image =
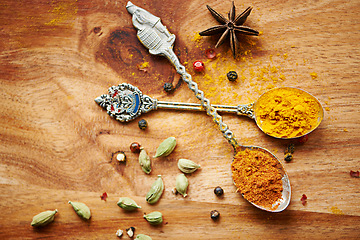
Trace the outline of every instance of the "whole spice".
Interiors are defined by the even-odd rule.
[[[170,92],[174,90],[174,87],[172,83],[165,83],[163,86],[164,91],[166,92]]]
[[[183,195],[183,197],[186,197],[187,195],[186,191],[187,193],[188,184],[189,186],[188,180],[184,174],[179,174],[176,178],[176,188],[177,192]]]
[[[286,162],[291,162],[293,158],[293,155],[290,153],[286,153],[284,159]]]
[[[250,14],[252,7],[248,7],[246,10],[235,17],[235,6],[233,1],[229,14],[228,15],[229,19],[227,19],[221,14],[217,12],[213,9],[210,6],[206,5],[211,14],[221,25],[217,25],[199,33],[199,35],[204,36],[209,36],[217,34],[222,33],[222,34],[215,47],[216,48],[223,43],[226,38],[227,40],[229,35],[230,40],[231,49],[235,59],[238,49],[238,40],[236,34],[237,33],[248,35],[253,35],[258,36],[259,32],[249,27],[243,25]]]
[[[217,186],[214,190],[214,194],[218,196],[222,196],[224,193],[223,189],[219,186]]]
[[[286,153],[290,153],[293,154],[295,150],[295,146],[292,142],[291,144],[289,144],[286,148],[284,152],[286,155]]]
[[[124,152],[122,151],[118,153],[116,157],[116,160],[121,163],[125,162],[126,160],[126,156]]]
[[[150,189],[145,198],[148,203],[151,204],[155,204],[160,198],[163,192],[164,188],[163,179],[162,181],[161,175],[158,175],[158,177],[154,183],[152,185]]]
[[[231,165],[233,180],[237,188],[237,191],[241,193],[244,197],[244,198],[253,203],[268,209],[276,209],[278,205],[277,201],[282,198],[283,185],[282,184],[282,176],[277,167],[278,162],[270,153],[255,149],[251,150],[247,149],[245,150],[238,150]]]
[[[213,210],[210,212],[211,218],[211,219],[216,220],[219,218],[220,214],[217,210]]]
[[[118,229],[116,233],[117,238],[118,237],[122,237],[123,233],[123,230],[119,229]]]
[[[192,161],[187,159],[179,159],[178,162],[178,167],[182,172],[187,173],[191,173],[195,171],[201,166]]]
[[[292,143],[288,145],[284,152],[285,156],[284,159],[287,163],[288,162],[292,161],[293,157],[292,153],[293,154],[295,150],[295,145]]]
[[[89,220],[91,217],[91,212],[88,206],[83,203],[79,202],[72,202],[70,201],[67,203],[71,204],[71,205],[77,214],[77,215],[86,220]]]
[[[162,213],[157,211],[153,211],[155,212],[152,212],[146,215],[144,215],[144,218],[152,225],[158,225],[162,223],[163,222]]]
[[[131,227],[127,229],[126,230],[127,235],[131,238],[134,236],[135,228],[133,227]]]
[[[135,153],[139,153],[140,151],[140,147],[142,146],[138,143],[136,142],[132,142],[134,143],[131,143],[130,148],[131,152]]]
[[[124,197],[120,197],[117,203],[117,205],[125,210],[132,211],[136,209],[138,209],[142,207],[138,205],[137,204],[134,200],[130,199],[132,198]]]
[[[175,137],[169,137],[162,142],[157,149],[156,153],[154,157],[155,158],[160,157],[164,157],[169,155],[174,149],[176,145],[176,141]]]
[[[205,50],[205,54],[207,58],[212,59],[216,57],[216,53],[214,49],[208,48],[210,49]]]
[[[229,81],[235,81],[238,77],[237,73],[235,72],[237,71],[230,71],[227,73],[227,77]]]
[[[146,120],[144,119],[142,119],[138,121],[138,125],[141,130],[145,130],[147,128],[148,124]]]
[[[204,71],[205,67],[203,62],[198,60],[199,61],[195,61],[193,64],[193,68],[194,66],[195,71],[200,72]]]
[[[311,131],[320,123],[319,118],[319,111],[321,108],[320,104],[309,94],[300,90],[293,88],[276,88],[278,89],[271,90],[267,92],[261,97],[261,101],[256,103],[255,108],[256,116],[256,120],[260,128],[267,134],[280,138],[291,138],[298,137]]]
[[[151,240],[153,239],[149,236],[142,234],[138,234],[135,239],[140,240]]]
[[[143,171],[147,174],[149,174],[151,171],[151,162],[150,158],[143,147],[140,147],[139,162],[140,165]]]
[[[53,210],[55,211],[45,211],[40,213],[33,217],[31,224],[31,226],[36,227],[41,227],[46,225],[50,223],[54,220],[54,217],[57,212],[57,209]]]

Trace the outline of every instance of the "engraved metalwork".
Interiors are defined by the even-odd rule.
[[[172,49],[175,41],[175,35],[170,33],[166,27],[161,23],[161,18],[157,17],[145,10],[135,5],[129,1],[126,7],[128,11],[132,16],[132,20],[134,27],[138,30],[137,35],[139,40],[145,47],[149,49],[150,54],[157,55],[165,56],[174,66],[179,66],[180,62],[175,54]],[[178,69],[178,67],[175,68]]]
[[[95,102],[105,109],[106,109],[109,115],[122,122],[127,122],[133,120],[142,114],[153,110],[162,109],[181,110],[204,111],[206,110],[201,104],[195,103],[188,103],[174,102],[160,101],[143,94],[137,87],[127,83],[123,83],[117,86],[113,86],[109,88],[109,94],[102,95],[95,99]],[[239,115],[245,115],[255,120],[253,107],[254,103],[246,105],[231,106],[223,105],[212,105],[218,112],[233,113]]]
[[[142,114],[150,111],[156,108],[157,104],[157,100],[153,99],[146,95],[143,95],[141,91],[136,87],[130,84],[123,83],[117,86],[113,86],[108,89],[109,95],[104,94],[95,99],[95,102],[105,109],[110,116],[121,122],[127,122],[132,120],[136,118]]]
[[[255,120],[255,118],[254,107],[255,103],[249,103],[251,104],[243,105],[238,105],[237,108],[238,115],[244,115],[249,117]]]
[[[238,143],[233,133],[223,121],[221,116],[217,112],[216,108],[210,104],[210,100],[204,97],[204,92],[198,89],[197,83],[193,82],[191,75],[187,73],[185,67],[181,65],[177,57],[174,53],[172,49],[172,44],[164,51],[168,53],[174,58],[170,59],[169,57],[164,54],[163,55],[167,57],[175,67],[177,71],[181,76],[184,82],[188,84],[189,89],[193,91],[195,95],[201,102],[201,106],[206,110],[207,114],[213,118],[213,120],[218,126],[223,135],[234,148],[235,152],[241,148],[258,149],[262,149],[267,152],[273,155],[274,158],[278,160],[272,153],[267,150],[260,147],[252,146],[243,146]],[[279,171],[281,171],[283,176],[283,182],[284,192],[282,201],[276,210],[265,209],[264,207],[255,204],[249,201],[251,203],[255,206],[261,209],[272,212],[279,212],[285,209],[289,205],[291,193],[290,182],[288,181],[288,177],[279,161]],[[129,6],[134,5],[129,1],[127,7],[130,13],[134,15],[135,10],[129,10]],[[162,38],[160,44],[162,46],[166,44],[166,38]],[[135,27],[140,31],[140,28],[136,27],[137,22],[133,18],[133,22]],[[140,41],[147,47],[141,40]],[[152,51],[149,52],[153,55]]]

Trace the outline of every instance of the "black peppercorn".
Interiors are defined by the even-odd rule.
[[[295,148],[294,144],[289,144],[285,150],[286,151],[283,153],[287,154],[285,153],[289,153],[293,154],[295,150]]]
[[[140,151],[140,144],[136,142],[132,142],[134,143],[131,143],[130,148],[131,152],[135,153],[139,153]]]
[[[211,219],[216,220],[219,218],[220,214],[217,210],[213,210],[209,213],[211,213]]]
[[[222,196],[224,192],[222,188],[219,186],[217,186],[214,190],[215,195],[220,196]]]
[[[163,87],[166,92],[170,92],[174,90],[173,84],[171,83],[165,83]]]
[[[230,71],[227,73],[227,77],[229,81],[235,81],[238,77],[237,73],[234,71]]]
[[[145,119],[141,119],[138,123],[139,128],[143,130],[145,130],[147,128],[148,124],[146,120]]]
[[[287,162],[290,162],[293,158],[292,154],[290,153],[286,153],[285,156],[284,160]]]

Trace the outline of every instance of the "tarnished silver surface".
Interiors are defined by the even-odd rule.
[[[138,30],[137,34],[138,38],[143,45],[148,48],[150,53],[154,55],[159,55],[164,56],[174,65],[177,70],[180,65],[180,63],[177,57],[173,51],[173,45],[175,41],[175,35],[170,33],[166,27],[161,23],[161,18],[157,17],[145,10],[135,5],[129,1],[126,6],[127,10],[132,16],[132,20],[134,27]]]
[[[117,86],[113,86],[108,89],[109,94],[105,94],[100,96],[95,99],[95,102],[105,109],[109,115],[119,121],[123,122],[127,122],[132,120],[144,113],[148,112],[154,109],[156,109],[157,101],[156,99],[153,99],[146,95],[143,95],[141,91],[136,87],[130,84],[123,83]]]
[[[162,35],[157,38],[154,36],[149,36],[158,32],[154,24],[152,25],[147,22],[151,19],[155,20],[157,17],[138,7],[137,7],[130,2],[128,2],[127,7],[128,11],[133,15],[133,21],[134,25],[138,30],[138,37],[141,31],[142,32],[148,31],[146,36],[139,37],[140,41],[148,48],[151,54],[162,55],[168,58],[175,67],[177,71],[182,77],[183,81],[187,83],[190,90],[192,90],[197,98],[201,101],[201,105],[206,111],[208,115],[212,117],[214,122],[218,125],[220,130],[231,145],[234,147],[235,151],[240,148],[247,148],[252,150],[260,148],[255,146],[243,146],[238,143],[233,133],[223,121],[221,116],[217,112],[216,108],[210,104],[210,100],[204,97],[204,92],[198,89],[197,83],[193,82],[191,75],[187,73],[185,67],[181,65],[177,57],[172,50],[172,43],[168,45],[168,38]],[[291,190],[290,183],[283,167],[278,159],[268,150],[261,148],[261,149],[272,154],[279,164],[279,171],[281,171],[283,179],[287,179],[283,183],[283,188],[288,192],[283,198],[281,206],[275,210],[271,209],[266,209],[249,201],[250,203],[259,208],[271,212],[276,212],[283,211],[288,206],[290,202]],[[154,47],[141,39],[148,39],[149,38],[159,42],[155,46],[161,46],[155,49],[161,49],[158,51],[153,51]],[[139,24],[138,18],[145,20]],[[161,29],[163,29],[163,25],[161,23]],[[135,13],[139,15],[134,17]],[[147,46],[153,47],[151,49]],[[159,23],[160,19],[156,22]]]
[[[160,101],[143,94],[137,87],[127,83],[123,83],[117,86],[113,86],[109,88],[109,94],[102,95],[95,99],[95,102],[105,109],[106,109],[108,114],[117,120],[123,122],[127,122],[133,120],[141,115],[141,114],[146,113],[152,110],[161,109],[184,110],[201,111],[205,111],[204,107],[200,104],[196,103],[186,103],[176,102]],[[233,113],[239,115],[244,115],[254,119],[254,112],[253,107],[254,103],[246,105],[231,106],[223,105],[212,105],[218,112]]]

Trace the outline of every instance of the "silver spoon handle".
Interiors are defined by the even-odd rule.
[[[251,104],[233,106],[221,105],[211,105],[218,111],[216,112],[232,113],[234,114],[246,116],[250,118],[254,119],[254,112],[253,107],[254,103],[249,103]],[[162,109],[183,110],[204,111],[205,111],[201,104],[193,103],[170,102],[164,101],[157,101],[157,109]]]
[[[233,133],[226,124],[222,121],[222,117],[218,114],[216,109],[215,107],[211,105],[210,100],[204,97],[204,92],[199,89],[197,85],[192,79],[191,74],[187,73],[185,67],[180,64],[177,65],[179,66],[175,66],[177,72],[181,75],[183,80],[188,84],[189,89],[193,91],[194,92],[196,97],[201,101],[201,105],[206,111],[208,115],[212,117],[214,122],[218,125],[220,130],[223,134],[223,135],[234,148],[235,150],[239,145]]]

